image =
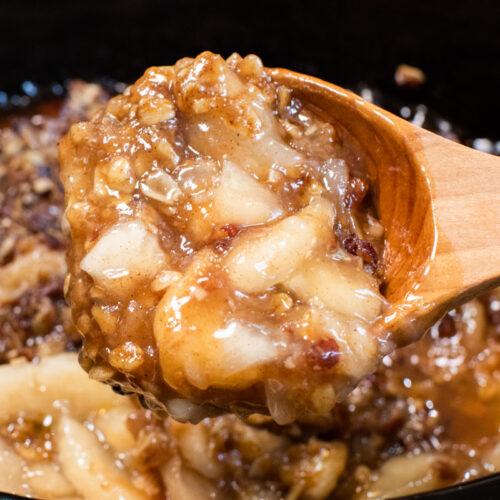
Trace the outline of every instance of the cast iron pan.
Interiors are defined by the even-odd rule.
[[[226,56],[233,52],[258,54],[267,66],[280,66],[317,76],[358,91],[365,85],[377,91],[379,103],[397,113],[401,102],[413,109],[421,102],[434,112],[428,115],[429,125],[435,125],[435,115],[451,121],[463,142],[471,144],[475,137],[491,138],[492,152],[500,153],[500,102],[498,95],[500,84],[500,3],[488,0],[448,0],[432,1],[352,0],[348,2],[284,0],[253,0],[249,2],[210,2],[199,0],[88,0],[84,2],[8,0],[1,3],[0,16],[0,112],[30,104],[32,94],[37,98],[63,91],[64,82],[74,77],[104,83],[135,81],[148,66],[171,64],[181,57],[194,55],[208,49]],[[459,485],[407,498],[413,500],[459,500],[472,498],[488,500],[500,499],[500,473]],[[426,84],[416,89],[398,88],[393,81],[394,70],[399,63],[413,64],[423,69],[427,77]],[[0,493],[0,499],[18,499],[23,497]]]

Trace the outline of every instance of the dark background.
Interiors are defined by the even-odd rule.
[[[500,0],[420,0],[287,1],[257,0],[218,2],[191,0],[139,0],[66,2],[49,0],[36,2],[0,0],[0,90],[10,94],[21,93],[21,82],[26,79],[42,84],[74,77],[92,79],[105,75],[127,82],[135,80],[147,66],[171,64],[178,58],[208,49],[227,56],[235,50],[243,54],[254,52],[261,56],[267,66],[281,66],[316,75],[344,86],[351,86],[362,81],[405,103],[423,102],[463,129],[466,136],[500,139]],[[398,89],[393,82],[394,69],[403,62],[423,68],[429,80],[418,90]]]

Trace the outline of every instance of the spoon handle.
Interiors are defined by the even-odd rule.
[[[428,226],[433,228],[432,234],[421,230],[418,244],[414,246],[414,251],[424,250],[428,252],[421,272],[412,285],[404,303],[400,304],[401,312],[405,311],[407,318],[413,318],[408,309],[417,310],[418,321],[412,326],[408,325],[417,337],[434,323],[437,317],[468,300],[477,294],[500,285],[500,157],[482,153],[443,138],[425,130],[411,126],[405,136],[408,150],[413,156],[413,162],[423,175],[429,187],[429,200],[427,214],[421,213],[422,217],[432,217],[434,223]],[[408,276],[409,281],[415,277]],[[404,335],[408,335],[407,327]]]

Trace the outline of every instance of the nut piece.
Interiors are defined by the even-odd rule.
[[[129,161],[125,158],[119,157],[112,161],[109,166],[107,173],[107,177],[111,187],[115,189],[119,189],[123,192],[133,192],[133,175],[132,168]]]
[[[138,345],[130,341],[128,341],[112,350],[109,355],[109,363],[118,370],[128,372],[134,371],[142,365],[144,361],[144,352]]]
[[[89,331],[91,327],[91,319],[89,315],[85,313],[82,313],[78,318],[76,322],[76,326],[80,333],[84,335],[89,332]]]
[[[72,125],[69,132],[72,142],[77,145],[90,138],[90,131],[91,125],[87,122],[80,122]]]
[[[327,415],[331,411],[335,404],[336,400],[336,396],[335,391],[331,385],[332,384],[325,384],[320,386],[313,391],[311,398],[312,403],[316,412],[320,415]]]
[[[164,270],[159,273],[151,284],[151,290],[154,292],[160,292],[166,290],[169,286],[182,277],[182,275],[180,272],[167,270]]]
[[[243,75],[250,77],[260,78],[265,75],[264,71],[264,67],[262,61],[258,56],[251,54],[242,59],[238,64],[238,68]]]
[[[52,189],[53,189],[54,185],[53,181],[49,178],[45,177],[41,177],[36,179],[33,184],[33,189],[35,193],[41,195],[49,193]]]
[[[291,309],[294,303],[293,298],[287,293],[282,292],[274,295],[271,299],[271,306],[275,314],[280,314],[285,312]]]
[[[130,194],[134,191],[135,185],[135,180],[132,167],[130,163],[126,158],[118,157],[108,163],[104,163],[96,167],[94,181],[94,191],[98,197],[105,198],[111,195],[110,190],[123,194]]]
[[[173,103],[167,99],[158,98],[156,99],[141,99],[138,108],[138,117],[142,124],[147,125],[155,125],[161,122],[170,120],[175,117],[175,108]]]
[[[285,87],[279,87],[277,92],[278,98],[278,110],[281,116],[284,113],[285,109],[290,103],[292,93],[291,90]]]
[[[156,150],[166,161],[174,166],[178,164],[180,159],[174,148],[166,138],[161,138],[156,144]]]
[[[419,86],[425,82],[426,78],[425,73],[420,69],[416,67],[404,64],[400,64],[397,68],[395,74],[395,81],[397,85],[405,87],[415,87]]]
[[[117,320],[113,313],[108,310],[104,308],[97,306],[92,306],[91,311],[92,315],[99,326],[102,332],[109,335],[113,334],[116,329]]]
[[[115,372],[112,368],[108,366],[97,365],[92,367],[89,371],[89,377],[94,380],[105,381],[109,379],[113,376]]]

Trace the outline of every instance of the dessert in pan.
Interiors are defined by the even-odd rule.
[[[101,87],[74,81],[65,100],[4,121],[0,134],[2,241],[1,249],[0,490],[41,498],[139,498],[255,498],[386,498],[462,482],[500,469],[498,291],[474,300],[447,315],[423,340],[383,358],[383,364],[348,395],[353,383],[374,369],[374,360],[384,353],[370,327],[385,306],[380,290],[383,234],[370,193],[371,182],[355,140],[341,128],[261,77],[261,62],[255,57],[222,59],[206,54],[196,60],[184,60],[171,68],[153,68],[130,90],[110,101]],[[65,219],[56,148],[72,122],[91,121],[72,128],[62,144],[63,172],[69,202]],[[204,419],[196,425],[158,416],[164,409],[181,419],[199,420],[206,415],[234,409],[245,418],[228,414]],[[98,380],[139,394],[155,411],[142,408],[135,396],[119,396]],[[72,237],[67,283],[61,227]],[[64,287],[75,310],[75,328],[62,298]],[[78,366],[79,330],[86,344],[80,360],[92,379]],[[216,128],[219,144],[207,142],[205,133]],[[277,242],[289,246],[284,254],[276,253]],[[72,219],[71,211],[85,210],[85,215]],[[164,83],[170,94],[157,98]],[[214,120],[209,120],[212,108],[220,109]]]

